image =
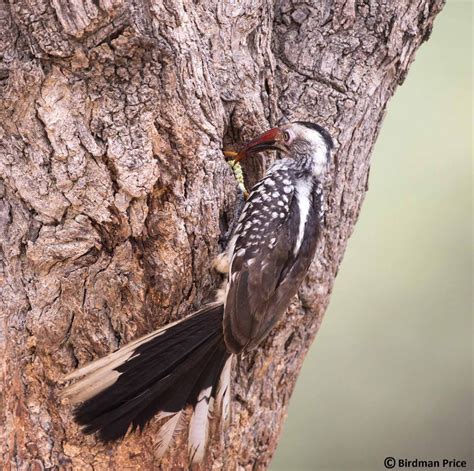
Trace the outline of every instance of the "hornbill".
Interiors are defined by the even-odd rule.
[[[233,356],[256,348],[282,317],[306,274],[315,253],[320,233],[323,213],[323,182],[333,144],[329,133],[317,124],[299,121],[270,130],[248,143],[237,155],[236,161],[268,149],[280,151],[280,157],[252,189],[225,252],[218,259],[217,268],[226,273],[226,283],[216,301],[182,319],[134,341],[111,354],[69,374],[66,380],[82,378],[62,391],[75,405],[74,418],[86,433],[96,433],[99,439],[105,442],[121,439],[130,431],[143,428],[154,416],[164,421],[159,431],[158,456],[167,450],[187,406],[194,409],[189,423],[188,448],[191,462],[199,462],[204,458],[208,437],[209,414],[216,408],[224,423],[229,416],[231,363]]]

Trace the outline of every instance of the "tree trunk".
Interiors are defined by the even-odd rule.
[[[220,252],[240,199],[236,182],[222,155],[223,145],[242,142],[272,125],[295,119],[318,122],[328,128],[336,141],[336,153],[327,184],[327,210],[323,240],[310,272],[284,320],[258,350],[240,359],[235,366],[231,425],[222,432],[216,424],[205,469],[266,469],[275,449],[288,404],[301,364],[320,324],[344,250],[367,190],[370,153],[379,130],[388,100],[403,79],[419,45],[428,37],[443,0],[385,2],[380,0],[269,1],[111,0],[35,1],[20,0],[0,7],[0,21],[2,34],[0,74],[1,103],[0,216],[1,235],[0,272],[2,280],[0,342],[2,365],[0,420],[0,440],[5,469],[155,469],[161,465],[154,456],[157,424],[152,423],[142,435],[132,434],[121,443],[105,446],[82,434],[71,418],[71,408],[58,400],[58,383],[66,373],[208,302],[221,279],[210,268],[212,258]],[[187,468],[187,457],[180,436],[161,464],[163,469]],[[249,185],[262,173],[262,160],[245,169]]]

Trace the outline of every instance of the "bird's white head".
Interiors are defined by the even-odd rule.
[[[333,146],[333,142],[329,133],[322,127],[313,123],[301,121],[296,121],[270,130],[248,143],[238,154],[237,161],[249,155],[266,150],[279,150],[287,157],[294,159],[302,168],[311,172],[315,177],[319,177],[325,173]]]
[[[300,162],[303,167],[310,169],[315,176],[320,176],[325,172],[330,157],[330,153],[333,147],[333,142],[328,132],[322,127],[313,123],[300,121],[286,125],[281,128],[282,134],[280,141],[280,145],[284,153],[289,156]]]

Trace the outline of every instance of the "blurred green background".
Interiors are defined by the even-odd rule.
[[[369,190],[357,225],[345,255],[326,317],[305,362],[291,402],[281,441],[272,465],[272,471],[329,470],[383,470],[384,457],[431,459],[453,458],[470,460],[469,469],[473,469],[472,346],[471,291],[472,271],[471,182],[472,68],[472,2],[449,0],[436,20],[431,39],[420,48],[406,80],[389,104],[387,115],[373,155]]]

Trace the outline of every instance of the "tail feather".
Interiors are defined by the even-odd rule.
[[[222,423],[225,424],[229,420],[230,414],[230,379],[232,360],[232,356],[228,356],[224,361],[225,363],[223,366],[222,372],[220,376],[217,389],[216,400],[217,405],[220,410],[222,418]]]
[[[225,348],[222,327],[223,305],[215,303],[176,323],[167,326],[127,345],[121,349],[69,375],[66,379],[83,378],[63,391],[63,396],[70,398],[73,403],[79,403],[74,412],[75,420],[82,426],[85,433],[96,433],[101,440],[106,442],[119,439],[137,428],[141,430],[156,414],[158,420],[168,418],[159,431],[157,452],[160,456],[166,451],[183,416],[183,410],[188,404],[194,408],[189,431],[189,453],[193,462],[202,461],[208,438],[208,420],[216,395],[222,371],[230,355]]]
[[[228,354],[225,349],[225,345],[221,342],[216,347],[212,355],[209,359],[208,363],[199,380],[196,385],[191,397],[191,403],[195,403],[193,414],[190,422],[188,438],[188,450],[192,463],[199,462],[203,459],[208,440],[209,426],[209,420],[212,413],[217,390],[217,386],[222,369]]]
[[[134,352],[137,347],[146,343],[150,340],[165,333],[167,331],[176,325],[188,320],[201,312],[202,311],[197,311],[182,319],[166,325],[161,328],[130,342],[118,350],[102,358],[96,360],[72,372],[64,377],[65,382],[66,381],[79,378],[88,375],[89,379],[92,377],[92,373],[95,373],[99,370],[104,369],[108,369],[112,363],[118,360],[123,360],[117,364],[119,364],[127,360]],[[63,397],[72,397],[74,388],[71,386],[63,391]]]
[[[199,397],[190,421],[188,437],[188,452],[192,463],[202,461],[208,440],[209,422],[209,416],[212,398],[212,388],[210,387],[207,389],[202,391]]]
[[[146,424],[154,415],[160,411],[175,413],[180,412],[185,407],[187,396],[191,386],[186,384],[178,390],[177,381],[171,381],[174,377],[168,376],[153,387],[145,390],[137,396],[102,414],[95,417],[91,415],[89,410],[79,408],[75,413],[75,418],[78,423],[85,426],[84,433],[92,433],[97,432],[100,439],[106,442],[120,439],[129,431],[142,430]],[[198,376],[194,374],[186,380],[191,383]],[[164,396],[168,395],[173,392],[172,400],[166,400]],[[175,372],[181,375],[182,371]],[[161,397],[161,402],[156,400]],[[190,372],[187,369],[184,373]]]
[[[83,413],[78,419],[81,423],[106,412],[116,410],[128,401],[132,400],[140,393],[146,393],[150,400],[166,390],[169,385],[180,378],[180,374],[191,368],[196,367],[199,362],[217,340],[219,335],[200,326],[197,330],[191,333],[185,332],[179,336],[179,340],[173,338],[173,330],[168,331],[165,335],[154,340],[157,352],[147,346],[147,351],[142,351],[139,346],[130,359],[115,368],[119,375],[113,385],[100,392],[82,406]],[[146,399],[142,396],[141,403]]]
[[[71,385],[62,391],[62,397],[67,398],[73,403],[82,402],[95,395],[114,383],[120,375],[120,373],[117,368],[124,363],[134,355],[140,346],[145,346],[154,339],[164,334],[178,324],[189,320],[201,312],[199,311],[183,319],[167,325],[162,328],[129,343],[118,350],[79,369],[75,370],[64,378],[65,381],[81,378],[77,383]]]
[[[173,416],[169,419],[168,419],[166,423],[162,425],[160,429],[157,437],[158,445],[156,452],[157,458],[161,458],[170,446],[172,442],[175,433],[183,416],[183,412],[182,410],[178,412],[171,415]]]

